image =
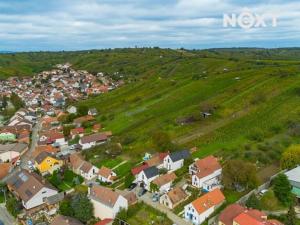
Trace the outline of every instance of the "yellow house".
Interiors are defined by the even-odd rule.
[[[48,152],[42,151],[42,152],[38,154],[35,158],[35,167],[39,170],[42,175],[50,173],[51,174],[56,170],[60,168],[63,164],[63,161],[59,159],[58,160],[55,156]]]

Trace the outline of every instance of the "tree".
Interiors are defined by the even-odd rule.
[[[17,94],[13,93],[12,94],[10,99],[16,110],[18,110],[26,105],[24,103],[22,100]]]
[[[75,215],[73,216],[82,222],[86,223],[88,221],[92,218],[93,218],[94,213],[94,209],[92,204],[88,198],[85,194],[80,193],[73,196],[73,197],[71,201],[71,206]]]
[[[260,210],[261,208],[260,202],[256,195],[254,194],[255,193],[251,194],[249,198],[248,198],[246,202],[246,206],[249,208],[256,209]]]
[[[65,137],[69,137],[70,136],[70,132],[72,128],[72,126],[64,126],[63,129],[63,133]]]
[[[84,105],[80,105],[79,107],[78,105],[78,114],[81,116],[87,115],[88,113],[88,109],[89,111],[88,106]]]
[[[169,151],[174,148],[174,146],[168,133],[160,131],[159,131],[152,133],[152,140],[154,145],[158,150],[162,152]]]
[[[12,216],[17,217],[17,216],[20,212],[22,208],[21,203],[22,202],[18,201],[15,197],[9,197],[6,202],[6,207],[8,211]]]
[[[246,188],[244,189],[251,189],[257,187],[258,183],[258,179],[256,171],[256,167],[254,164],[240,160],[230,160],[224,165],[223,169],[223,173],[222,180],[225,187],[229,189],[234,189],[234,190]]]
[[[283,152],[281,159],[281,168],[284,169],[291,169],[295,167],[299,164],[300,164],[300,145],[292,145]]]
[[[131,185],[135,178],[131,173],[125,177],[125,181],[124,184],[127,189],[130,185]]]
[[[71,201],[68,199],[63,200],[61,203],[60,201],[59,209],[59,213],[65,216],[71,216],[71,218],[74,214],[73,208],[71,206]]]
[[[272,182],[273,186],[274,193],[280,202],[287,206],[288,205],[290,204],[292,199],[291,186],[286,175],[282,173],[281,173],[274,178]]]
[[[286,220],[285,224],[288,225],[296,225],[296,219],[295,204],[295,200],[294,198],[289,207],[289,208],[286,218]]]
[[[150,184],[150,191],[153,192],[158,192],[159,190],[159,189],[158,185],[152,182]]]

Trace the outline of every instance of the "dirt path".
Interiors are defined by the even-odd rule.
[[[191,132],[184,135],[173,140],[174,143],[180,145],[188,143],[200,137],[210,133],[224,126],[225,126],[233,121],[242,117],[246,115],[250,111],[248,110],[244,110],[235,113],[229,117],[225,118],[215,122],[208,125],[202,126],[198,128],[191,131]]]

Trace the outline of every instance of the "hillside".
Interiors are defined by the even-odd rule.
[[[126,155],[140,157],[144,152],[166,147],[175,148],[192,147],[196,146],[199,150],[193,156],[199,157],[213,153],[225,157],[239,157],[264,164],[271,164],[277,161],[281,152],[289,143],[297,141],[300,107],[299,103],[300,97],[300,49],[217,49],[197,51],[158,49],[118,49],[112,50],[74,52],[5,54],[0,55],[0,69],[2,77],[7,77],[13,75],[28,75],[48,68],[57,63],[70,61],[76,69],[84,69],[94,72],[102,71],[111,74],[119,72],[128,78],[127,85],[115,91],[78,103],[97,108],[100,114],[97,118],[108,130],[112,130],[115,135],[115,140],[122,143]],[[159,146],[162,140],[167,142],[169,136],[174,146]],[[209,112],[213,115],[203,119],[201,112]]]

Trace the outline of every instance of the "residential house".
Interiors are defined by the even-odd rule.
[[[35,168],[37,168],[42,175],[49,174],[53,174],[53,172],[59,169],[63,166],[63,161],[57,158],[55,155],[45,151],[42,151],[36,156],[34,160]]]
[[[150,190],[150,184],[153,180],[159,176],[159,169],[154,166],[150,167],[149,167],[141,171],[137,176],[137,180],[136,180],[141,186],[147,190]]]
[[[71,114],[76,114],[77,112],[77,108],[74,106],[69,106],[66,111]]]
[[[161,204],[171,209],[175,208],[177,206],[188,198],[188,196],[184,190],[181,187],[177,187],[164,194],[160,197],[160,204]]]
[[[88,115],[95,116],[99,113],[98,112],[96,108],[92,108],[88,110]]]
[[[165,168],[170,171],[174,171],[181,168],[184,164],[184,160],[189,158],[190,156],[190,154],[188,150],[181,150],[183,151],[179,151],[168,154],[164,159],[164,168]]]
[[[163,192],[168,192],[171,188],[173,181],[178,177],[174,174],[176,173],[171,172],[173,173],[168,173],[160,176],[154,179],[152,182],[154,184],[158,187],[158,192],[162,193]]]
[[[79,153],[75,153],[70,155],[70,166],[74,173],[75,173],[82,176],[83,177],[88,180],[90,180],[98,176],[99,169],[83,159],[81,155]]]
[[[134,177],[135,177],[135,181],[139,180],[138,179],[138,176],[140,172],[147,168],[149,168],[148,164],[146,163],[144,163],[140,165],[131,169],[131,172]]]
[[[44,204],[45,202],[45,198],[55,195],[59,192],[53,187],[45,181],[44,182],[43,178],[34,173],[30,173],[26,170],[22,170],[8,179],[7,184],[9,190],[18,198],[22,201],[24,208],[28,210]]]
[[[184,207],[184,216],[186,220],[196,225],[199,225],[205,221],[218,207],[222,205],[222,204],[225,200],[225,198],[223,194],[220,189],[214,189],[214,190],[205,194],[192,202]]]
[[[221,183],[221,179],[222,169],[220,164],[217,159],[213,156],[209,156],[202,159],[197,160],[192,164],[189,167],[189,173],[192,174],[192,185],[198,188],[202,188],[207,191],[210,191],[216,188],[220,188]]]
[[[91,148],[97,145],[99,145],[105,143],[108,139],[107,135],[102,133],[95,133],[90,135],[84,136],[80,139],[79,143],[82,147],[83,150]]]
[[[84,133],[84,128],[82,127],[76,127],[78,128],[71,129],[70,134],[72,139],[73,139],[78,136],[81,137],[83,137]]]
[[[285,173],[286,177],[287,176],[290,183],[292,187],[292,191],[296,196],[299,202],[300,202],[300,164],[299,166]]]
[[[74,218],[66,216],[58,215],[56,216],[55,216],[53,220],[50,224],[51,225],[83,225],[83,223],[82,223],[78,220]]]
[[[67,144],[66,140],[65,139],[64,134],[56,131],[55,130],[51,130],[51,131],[42,132],[39,136],[39,139],[38,143],[39,145],[43,145],[52,144],[54,146],[62,146]]]
[[[104,166],[102,166],[99,171],[98,174],[98,178],[101,182],[108,183],[113,183],[117,176],[115,172],[111,169],[108,168]]]
[[[14,143],[12,144],[0,144],[0,162],[11,162],[16,160],[20,158],[28,149],[28,144],[24,143]]]
[[[8,131],[0,131],[0,141],[14,141],[16,140],[16,136],[15,134]]]
[[[163,168],[164,164],[164,158],[170,153],[158,153],[154,155],[149,159],[144,162],[150,167],[153,166],[155,166],[160,169]]]
[[[283,225],[282,223],[276,220],[270,219],[272,220],[268,220],[266,214],[258,210],[254,209],[248,209],[245,207],[238,204],[232,204],[228,206],[220,213],[219,218],[218,225],[271,225]]]
[[[126,198],[110,189],[102,186],[97,185],[93,185],[89,190],[89,197],[94,207],[94,216],[99,218],[102,219],[110,218],[111,219],[115,218],[115,217],[120,210],[129,208],[128,207],[128,202]]]
[[[73,124],[77,126],[78,127],[79,127],[85,122],[93,121],[95,119],[94,117],[90,115],[86,115],[86,116],[79,117],[75,119],[74,118]]]

